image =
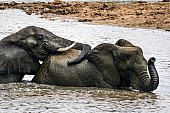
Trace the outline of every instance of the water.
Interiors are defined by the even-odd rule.
[[[41,112],[47,113],[52,112],[59,112],[88,113],[103,112],[107,113],[112,112],[144,112],[142,113],[151,112],[157,113],[164,112],[170,112],[170,75],[169,77],[170,69],[170,50],[169,52],[170,44],[170,32],[162,30],[143,29],[133,28],[126,28],[113,26],[101,25],[92,25],[83,23],[79,23],[74,20],[64,20],[59,18],[55,21],[51,21],[44,19],[40,18],[36,15],[32,15],[30,16],[19,10],[0,10],[0,39],[17,31],[29,25],[33,25],[45,28],[51,31],[55,34],[62,37],[72,40],[84,43],[88,43],[93,47],[99,44],[104,42],[108,42],[115,43],[118,39],[123,38],[139,46],[143,49],[145,58],[147,59],[153,56],[157,59],[155,64],[160,77],[160,83],[158,89],[151,93],[142,93],[133,91],[117,90],[106,89],[88,88],[73,88],[44,85],[34,84],[35,83],[0,84],[0,111],[3,112],[23,113],[34,112],[34,113]],[[32,76],[27,76],[23,79],[30,80]]]

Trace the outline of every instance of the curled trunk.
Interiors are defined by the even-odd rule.
[[[142,91],[147,92],[152,91],[156,89],[157,89],[159,82],[159,77],[156,69],[154,63],[156,60],[154,57],[151,57],[148,61],[148,66],[150,77],[150,79],[148,75],[145,75],[141,76],[140,80],[141,82],[140,87],[139,85],[139,90]]]
[[[75,59],[71,61],[68,61],[67,65],[68,63],[68,65],[75,64],[79,63],[84,60],[91,49],[91,46],[87,44],[84,44],[76,43],[75,47],[73,47],[73,48],[82,50],[79,56]],[[78,48],[78,46],[79,46],[79,47]]]
[[[150,90],[154,90],[158,87],[159,81],[159,77],[156,69],[154,63],[154,62],[157,60],[153,57],[149,59],[148,63],[148,67],[151,78],[151,83],[152,89]]]

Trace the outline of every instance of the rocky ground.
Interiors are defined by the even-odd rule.
[[[10,8],[14,8],[23,10],[28,14],[30,15],[34,13],[42,15],[42,17],[50,19],[51,17],[60,16],[64,18],[72,18],[76,19],[80,22],[89,22],[99,24],[105,24],[122,26],[127,27],[136,27],[149,28],[164,29],[168,31],[170,31],[170,2],[156,2],[152,3],[142,2],[137,2],[126,4],[107,3],[87,2],[63,2],[60,1],[56,2],[52,2],[46,3],[42,2],[30,3],[18,3],[14,2],[8,3],[1,3],[0,1],[0,8],[1,10]]]

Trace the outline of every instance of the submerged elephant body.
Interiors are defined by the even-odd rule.
[[[66,51],[71,48],[77,49],[78,50],[82,50],[80,56],[76,58],[69,62],[69,64],[72,64],[77,63],[82,61],[90,50],[90,46],[86,44],[76,43],[72,41],[59,37],[48,31],[42,28],[37,27],[33,26],[29,26],[27,27],[22,29],[15,33],[4,38],[0,41],[0,83],[17,82],[21,81],[25,74],[29,74],[33,75],[37,73],[40,67],[40,65],[39,61],[42,61],[50,55],[50,54],[59,53]]]
[[[113,88],[126,87],[131,87],[138,90],[147,92],[152,91],[156,89],[159,83],[159,79],[154,63],[155,59],[152,58],[147,62],[143,56],[142,50],[138,47],[133,45],[129,42],[125,40],[119,40],[115,45],[107,43],[101,44],[92,49],[87,56],[85,60],[80,63],[68,66],[66,61],[74,59],[81,53],[78,51],[73,49],[58,55],[59,54],[52,55],[47,58],[43,63],[39,71],[33,79],[32,81],[37,83],[50,84],[62,86],[71,86],[86,87],[84,86],[93,87]],[[147,72],[147,66],[149,70],[149,75]]]
[[[97,69],[93,63],[89,63],[88,60],[85,60],[78,64],[71,65],[69,66],[67,65],[67,61],[70,60],[75,59],[80,52],[77,50],[73,50],[73,49],[68,51],[58,55],[58,54],[50,56],[46,59],[42,65],[42,67],[40,70],[33,79],[32,82],[55,85],[64,86],[70,86],[87,87],[91,87],[89,86],[98,87],[102,87],[103,85],[107,85],[107,83],[105,84],[103,80],[102,82],[102,73]],[[109,84],[107,87],[110,86]]]

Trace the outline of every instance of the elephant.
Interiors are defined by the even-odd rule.
[[[0,41],[0,83],[21,82],[25,74],[30,75],[35,75],[38,71],[40,67],[40,61],[44,61],[50,54],[59,53],[59,54],[68,50],[72,48],[75,49],[80,50],[81,52],[80,56],[79,56],[71,61],[67,62],[68,65],[70,65],[78,63],[85,59],[86,56],[91,49],[91,45],[76,42],[66,39],[60,37],[55,35],[51,32],[43,28],[38,27],[34,26],[29,26],[22,29],[17,32],[10,35],[4,38]]]
[[[55,85],[62,86],[85,87],[111,88],[113,89],[116,88],[128,88],[141,91],[142,92],[149,92],[157,89],[159,82],[159,77],[156,69],[154,63],[156,59],[152,56],[148,61],[144,58],[142,49],[139,47],[134,45],[128,41],[123,39],[119,39],[115,44],[107,43],[103,43],[98,45],[91,50],[83,61],[77,64],[72,64],[74,65],[67,66],[67,60],[72,60],[80,54],[80,50],[71,49],[68,51],[61,54],[50,55],[43,63],[40,68],[37,74],[33,77],[32,82],[43,84]],[[147,70],[147,66],[149,70],[149,75]]]

